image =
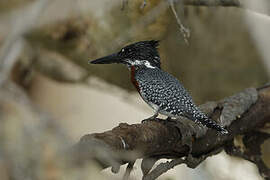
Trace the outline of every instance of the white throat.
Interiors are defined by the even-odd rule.
[[[131,66],[142,65],[146,66],[148,68],[152,68],[152,69],[157,67],[152,66],[147,60],[140,60],[130,61],[129,59],[128,63],[129,62]]]

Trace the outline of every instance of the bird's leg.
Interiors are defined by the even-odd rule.
[[[166,119],[166,122],[177,122],[175,120],[168,116]]]
[[[148,118],[141,121],[141,123],[144,123],[148,121],[152,121],[155,120],[158,115],[158,110],[157,110],[154,115]]]

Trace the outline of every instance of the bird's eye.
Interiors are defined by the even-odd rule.
[[[122,49],[121,52],[124,52],[125,50],[126,49]]]

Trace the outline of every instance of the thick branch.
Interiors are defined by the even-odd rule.
[[[168,121],[160,120],[139,124],[134,124],[130,125],[123,123],[109,131],[102,133],[96,133],[83,136],[78,144],[74,148],[74,157],[76,161],[81,163],[93,158],[97,159],[103,167],[113,166],[115,171],[117,172],[118,166],[127,162],[136,160],[138,158],[171,158],[175,159],[190,155],[193,157],[205,157],[218,153],[225,146],[237,135],[247,133],[263,126],[270,119],[270,87],[265,87],[257,91],[254,89],[244,91],[231,97],[225,99],[216,103],[211,103],[206,104],[204,109],[210,111],[211,117],[215,119],[220,116],[223,123],[228,125],[229,135],[223,135],[211,129],[207,129],[206,133],[203,133],[205,129],[197,130],[201,136],[199,137],[190,126],[186,131],[192,131],[193,139],[191,143],[192,146],[187,145],[184,132],[185,127],[178,128],[183,125],[178,123],[180,121]],[[251,105],[249,100],[245,100],[249,95],[251,97],[258,92],[258,98],[255,104]],[[228,111],[230,114],[239,113],[233,118],[223,113]],[[109,157],[109,160],[104,161],[105,157]],[[246,110],[242,111],[245,105]],[[240,112],[236,110],[240,108]],[[94,153],[98,151],[98,155]]]

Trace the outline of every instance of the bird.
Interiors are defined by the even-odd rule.
[[[145,41],[141,41],[130,44],[122,48],[117,52],[89,62],[91,64],[108,64],[117,63],[126,65],[131,74],[130,78],[132,83],[142,98],[154,111],[154,115],[145,120],[154,120],[160,114],[167,116],[169,118],[167,119],[184,117],[189,119],[196,123],[201,124],[209,128],[214,129],[223,134],[227,134],[228,132],[225,128],[211,119],[195,105],[191,96],[182,84],[178,79],[161,68],[161,59],[158,51],[159,41],[157,40],[149,40]]]

